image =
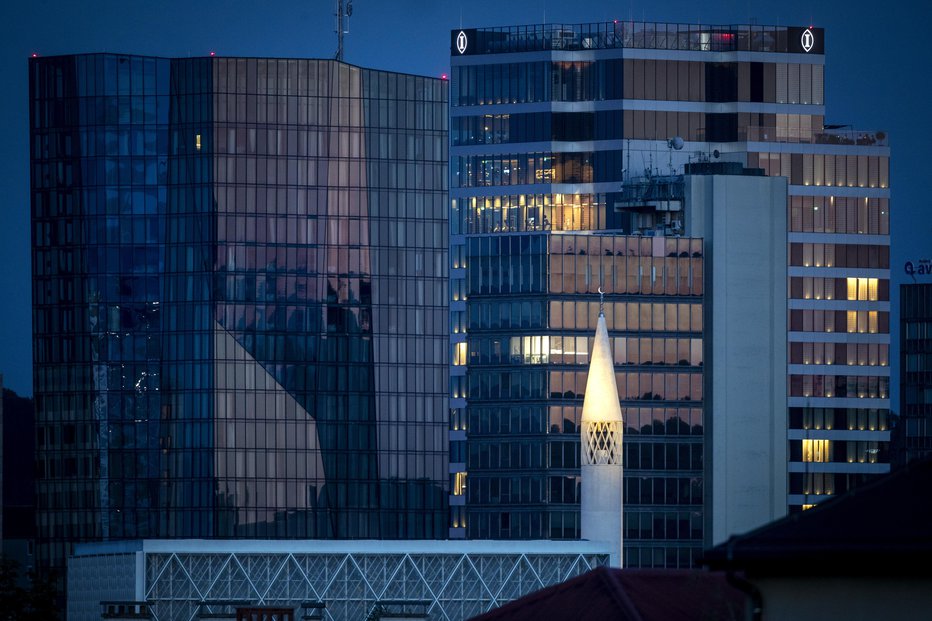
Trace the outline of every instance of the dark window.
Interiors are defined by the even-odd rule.
[[[737,80],[737,63],[707,63],[705,79],[706,87],[706,101],[711,102],[726,102],[737,101],[738,97]]]

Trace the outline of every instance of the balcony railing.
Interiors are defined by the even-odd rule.
[[[883,131],[866,131],[846,129],[826,129],[818,130],[799,128],[749,126],[738,130],[738,141],[763,142],[796,143],[842,145],[877,146],[889,146],[887,133]]]

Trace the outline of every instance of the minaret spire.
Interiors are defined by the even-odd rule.
[[[622,454],[623,421],[615,376],[613,360],[604,313],[604,294],[599,287],[600,309],[592,351],[581,420],[581,538],[608,543],[610,551],[610,565],[620,568],[622,561],[622,479],[623,475]]]

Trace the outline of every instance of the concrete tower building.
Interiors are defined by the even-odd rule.
[[[623,476],[622,453],[623,423],[613,361],[603,308],[600,308],[591,358],[581,419],[581,538],[609,543],[610,565],[621,567],[623,499],[622,494]]]

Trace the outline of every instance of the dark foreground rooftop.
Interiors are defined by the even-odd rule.
[[[756,575],[932,575],[932,566],[927,562],[932,548],[932,458],[912,463],[809,510],[791,515],[743,535],[735,536],[705,553],[703,561],[713,569],[740,570]]]
[[[566,621],[582,619],[610,619],[620,621],[699,621],[707,619],[743,619],[745,602],[743,593],[728,584],[723,573],[694,570],[653,570],[621,569],[601,567],[566,582],[538,591],[477,617],[473,621],[507,620],[512,621]]]

